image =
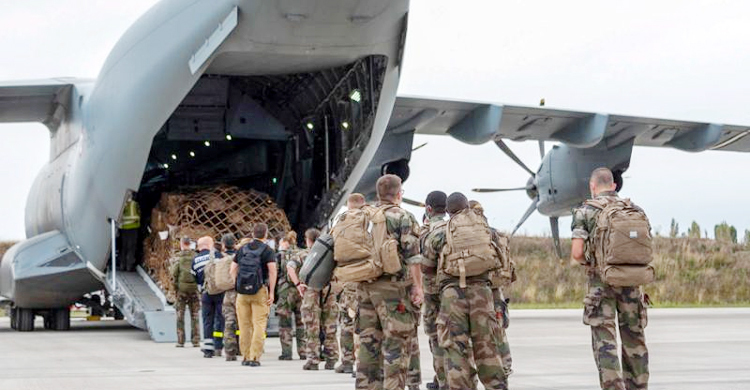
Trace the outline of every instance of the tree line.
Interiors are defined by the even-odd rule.
[[[683,237],[696,238],[708,238],[708,230],[703,230],[702,232],[700,225],[695,221],[693,221],[687,231],[681,233],[678,222],[673,218],[670,225],[669,236],[671,238]],[[724,221],[714,226],[714,240],[734,243],[738,243],[738,233],[736,228]],[[742,242],[746,244],[750,245],[750,230],[746,229],[744,235]]]

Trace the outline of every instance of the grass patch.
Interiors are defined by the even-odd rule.
[[[746,246],[706,239],[655,237],[654,242],[654,265],[656,272],[656,282],[644,287],[644,291],[649,295],[654,307],[745,307],[750,305],[750,252]],[[551,238],[535,237],[514,237],[511,242],[511,254],[516,263],[518,279],[505,293],[510,298],[512,308],[580,308],[586,291],[586,279],[584,267],[570,264],[568,260],[561,261],[555,257]],[[570,239],[562,240],[563,251],[567,257],[570,252]]]

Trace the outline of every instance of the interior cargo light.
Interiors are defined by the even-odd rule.
[[[345,122],[342,122],[342,127],[345,129],[349,129],[349,123],[347,121],[343,121]]]
[[[230,141],[232,140],[232,136],[229,134],[227,134],[225,138],[226,138],[226,140]]]
[[[195,153],[194,151],[190,151],[189,153],[191,157],[195,157]]]
[[[308,122],[306,125],[307,129],[309,130],[313,130],[314,128],[314,126],[312,122]]]
[[[359,103],[361,100],[362,96],[361,92],[357,89],[355,89],[350,92],[349,96],[352,101]]]
[[[211,145],[209,141],[205,141],[204,144],[207,148],[208,147]]]
[[[272,179],[272,183],[275,184],[277,184],[278,180],[276,177],[273,177]]]
[[[175,160],[177,159],[177,155],[176,154],[172,154],[171,157],[174,161]]]
[[[169,164],[168,163],[164,163],[163,166],[164,169],[168,169],[169,168]]]

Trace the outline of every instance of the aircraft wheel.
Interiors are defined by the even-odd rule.
[[[50,315],[52,319],[52,329],[59,331],[66,331],[70,329],[70,310],[66,307],[67,308],[53,309]]]
[[[33,309],[17,308],[17,330],[23,332],[29,332],[34,330],[34,323],[35,315]]]

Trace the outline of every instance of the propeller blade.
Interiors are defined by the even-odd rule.
[[[560,242],[559,229],[559,221],[558,217],[550,217],[550,226],[556,253],[559,259],[562,259],[562,251]]]
[[[543,159],[545,155],[545,145],[543,140],[539,140],[538,142],[540,154],[540,157]]]
[[[511,191],[524,191],[528,189],[525,187],[521,187],[519,188],[504,188],[500,189],[486,188],[476,188],[472,189],[473,192],[482,193],[504,192]]]
[[[412,151],[413,152],[417,150],[422,148],[428,144],[426,141],[425,143],[424,143],[413,148]]]
[[[418,207],[425,207],[425,205],[424,203],[413,200],[406,198],[402,198],[402,201],[407,204]]]
[[[522,168],[529,173],[532,177],[536,174],[524,164],[512,151],[504,142],[498,135],[494,139],[495,144],[509,157],[514,161]]]
[[[515,233],[528,218],[533,212],[537,210],[538,199],[535,199],[532,203],[531,205],[526,211],[519,222],[514,229],[511,234],[512,237]]]

